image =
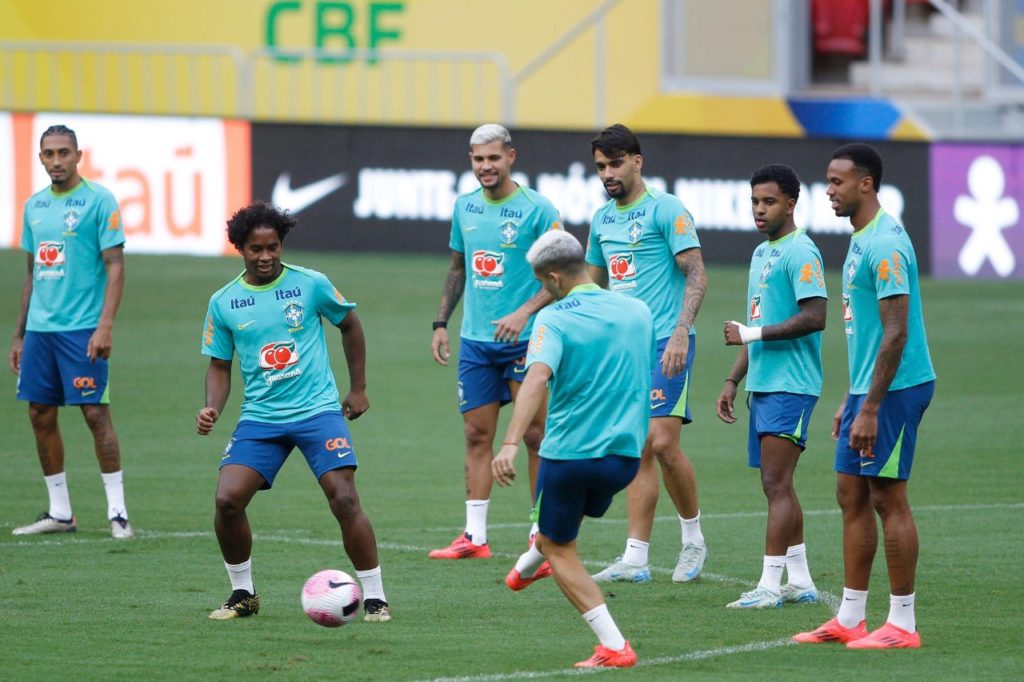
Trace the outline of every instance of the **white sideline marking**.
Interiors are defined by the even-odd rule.
[[[794,645],[788,638],[776,640],[750,643],[743,645],[696,651],[674,656],[666,656],[647,659],[640,659],[635,667],[639,668],[653,666],[700,660],[719,656],[760,651]],[[499,682],[505,680],[536,679],[561,675],[579,675],[609,672],[616,669],[611,668],[599,669],[584,669],[570,668],[550,671],[522,671],[498,674],[483,674],[472,676],[431,678],[427,682]]]

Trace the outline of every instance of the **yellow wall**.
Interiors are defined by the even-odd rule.
[[[174,113],[248,117],[257,119],[462,125],[503,118],[495,65],[455,67],[377,63],[259,60],[253,70],[252,91],[238,86],[238,70],[230,55],[197,59],[150,56],[73,58],[23,54],[13,57],[14,79],[2,86],[0,108]],[[147,0],[94,0],[87,2],[16,0],[0,4],[0,39],[24,41],[86,41],[207,47],[227,44],[246,57],[267,45],[269,24],[280,48],[316,48],[318,6],[328,27],[351,20],[346,34],[320,33],[327,48],[368,47],[374,34],[380,47],[413,50],[502,53],[513,76],[604,2],[600,0],[518,0],[512,3],[488,3],[465,0],[180,0],[164,3]],[[515,88],[514,124],[525,127],[593,129],[614,121],[682,131],[706,115],[678,117],[678,105],[665,108],[660,90],[661,0],[621,0],[607,13],[602,44],[592,26]],[[595,120],[595,53],[599,48],[605,60],[605,121]],[[769,122],[770,134],[792,134],[791,122]],[[377,17],[375,32],[371,26],[371,13]]]

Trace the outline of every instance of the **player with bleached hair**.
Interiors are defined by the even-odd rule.
[[[642,301],[599,288],[588,276],[582,247],[573,235],[561,231],[543,235],[526,256],[537,278],[556,301],[538,314],[530,342],[526,376],[499,454],[492,463],[492,472],[499,485],[509,485],[516,477],[514,462],[521,439],[550,394],[545,434],[541,447],[533,517],[539,528],[534,543],[518,560],[505,579],[508,587],[516,592],[550,574],[599,639],[593,655],[575,667],[631,667],[638,658],[610,615],[601,590],[579,560],[575,543],[583,516],[600,517],[607,511],[615,494],[630,484],[637,472],[649,424],[650,370],[655,350],[653,315]]]
[[[453,211],[450,240],[451,258],[431,339],[432,358],[443,367],[449,365],[450,347],[447,325],[460,299],[465,295],[458,366],[458,408],[464,419],[466,496],[464,531],[447,546],[428,552],[431,559],[488,558],[491,554],[487,533],[487,516],[492,483],[490,468],[500,407],[516,399],[524,375],[527,344],[535,313],[550,302],[550,296],[532,276],[524,255],[542,233],[561,227],[556,209],[544,196],[513,181],[511,173],[516,157],[509,132],[498,124],[484,124],[470,135],[470,162],[481,187],[458,198]],[[543,434],[544,412],[541,408],[525,434],[531,482],[535,480],[538,448]]]

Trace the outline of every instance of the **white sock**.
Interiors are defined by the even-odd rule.
[[[537,522],[533,522],[529,534],[529,538],[532,543],[534,537],[539,531],[539,527]]]
[[[252,577],[251,558],[239,564],[233,565],[225,562],[225,567],[228,573],[233,591],[241,589],[246,591],[251,595],[255,593]]]
[[[896,595],[890,595],[890,606],[888,622],[902,629],[912,633],[916,631],[915,604],[915,593],[911,593],[913,594],[900,596]]]
[[[843,594],[843,598],[837,616],[838,621],[843,627],[850,628],[854,628],[865,620],[866,607],[868,592],[855,590],[844,587]]]
[[[66,521],[72,519],[72,513],[66,479],[66,472],[60,472],[60,473],[48,476],[44,476],[44,480],[47,486],[49,498],[49,515],[54,518],[59,520]]]
[[[608,611],[606,604],[603,603],[581,615],[591,628],[603,646],[616,651],[621,651],[625,646],[625,640]]]
[[[763,561],[763,571],[758,586],[776,594],[780,594],[780,589],[782,574],[786,567],[786,557],[765,555]]]
[[[487,543],[487,515],[489,500],[466,500],[466,533],[469,534],[472,543],[478,545],[483,545]]]
[[[124,519],[128,518],[124,500],[123,479],[123,471],[117,471],[110,473],[101,473],[102,478],[106,493],[108,505],[108,518],[112,519],[119,516]]]
[[[378,599],[387,602],[382,585],[381,569],[379,565],[372,569],[364,571],[356,571],[356,575],[360,582],[362,589],[364,599]]]
[[[685,519],[680,515],[678,515],[681,523],[681,540],[683,545],[692,544],[700,546],[704,546],[705,542],[700,525],[700,513],[698,509],[697,516],[692,519]]]
[[[546,558],[536,549],[535,545],[531,545],[526,552],[519,556],[515,564],[515,568],[521,577],[526,578],[532,577]]]
[[[634,538],[628,538],[623,556],[623,562],[632,566],[642,567],[648,565],[648,557],[649,543],[638,540]]]
[[[809,572],[806,554],[806,547],[804,543],[788,547],[785,558],[789,584],[804,587],[810,587],[814,584]]]

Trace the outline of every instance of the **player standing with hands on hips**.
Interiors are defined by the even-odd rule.
[[[756,229],[768,239],[755,249],[751,260],[747,293],[747,326],[731,320],[724,325],[725,344],[742,346],[716,404],[717,414],[726,423],[735,423],[734,404],[739,382],[746,378],[750,412],[748,466],[758,468],[768,507],[762,575],[757,586],[726,606],[730,608],[774,608],[790,603],[816,603],[819,597],[808,569],[803,533],[803,514],[792,480],[801,453],[805,448],[810,419],[822,388],[821,333],[826,324],[827,298],[820,252],[805,231],[798,230],[793,219],[801,184],[793,169],[782,165],[768,165],[756,171],[750,179],[752,208]],[[781,585],[782,573],[788,570],[789,583]]]
[[[317,480],[340,527],[344,548],[356,570],[364,597],[364,621],[389,621],[392,615],[384,593],[373,527],[361,507],[354,479],[358,462],[345,418],[356,419],[369,409],[365,372],[365,338],[353,303],[346,300],[322,273],[280,262],[284,238],[295,225],[295,219],[264,202],[256,202],[237,211],[228,222],[228,239],[243,258],[245,271],[211,297],[203,333],[202,353],[210,357],[205,383],[206,401],[195,417],[198,434],[209,435],[222,413],[230,392],[232,357],[238,353],[244,389],[241,417],[222,456],[216,495],[215,530],[233,592],[222,606],[210,613],[210,619],[221,620],[256,615],[261,605],[253,584],[251,558],[252,534],[245,510],[257,491],[268,489],[291,451],[298,446]],[[323,329],[323,319],[340,329],[351,389],[341,402],[330,364]]]

